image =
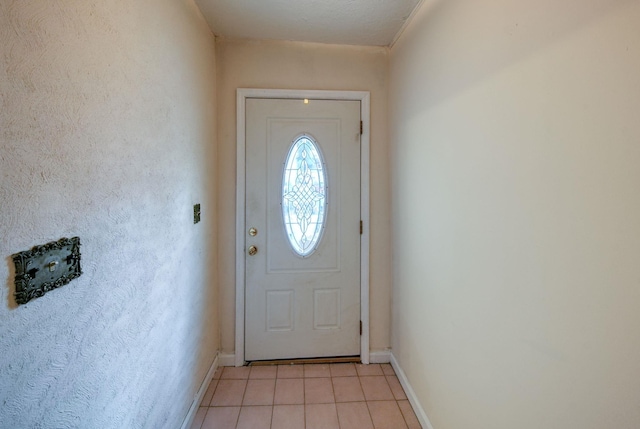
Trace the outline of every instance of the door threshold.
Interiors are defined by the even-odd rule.
[[[253,361],[247,363],[247,366],[261,366],[284,365],[316,364],[352,363],[361,363],[361,359],[360,356],[351,356],[349,357],[334,357],[312,358],[288,359],[275,360]]]

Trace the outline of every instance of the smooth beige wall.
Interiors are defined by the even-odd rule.
[[[394,238],[393,351],[436,429],[523,429],[532,428],[587,429],[634,429],[640,427],[640,128],[640,2],[620,0],[427,1],[391,52],[390,131]]]
[[[209,192],[215,188],[215,38],[192,0],[138,0],[118,1],[88,0],[42,1],[2,0],[0,4],[0,260],[0,428],[180,428],[218,350],[215,274],[215,194]],[[18,307],[14,299],[14,265],[10,255],[64,237],[80,236],[83,274],[68,284]],[[194,226],[192,206],[202,203],[203,221]]]
[[[371,95],[371,265],[371,350],[381,350],[389,347],[391,275],[389,186],[387,134],[387,92],[388,52],[387,48],[344,46],[291,42],[241,40],[217,38],[217,49],[219,132],[218,166],[219,200],[219,243],[220,318],[223,353],[233,353],[235,346],[235,257],[236,127],[236,88],[343,90],[370,91]]]

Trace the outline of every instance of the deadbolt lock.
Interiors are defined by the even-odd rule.
[[[258,250],[256,246],[253,245],[249,247],[248,252],[250,256],[253,256],[257,254]]]
[[[258,232],[256,228],[254,227],[253,227],[249,229],[249,235],[252,236],[256,236]]]

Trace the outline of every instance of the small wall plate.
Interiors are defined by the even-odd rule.
[[[194,205],[194,224],[196,224],[200,222],[201,218],[201,206],[199,203]]]
[[[63,238],[57,241],[34,247],[30,250],[17,253],[12,256],[16,268],[15,285],[15,299],[18,304],[25,304],[34,298],[40,297],[52,290],[65,285],[82,274],[80,262],[81,255],[79,250],[80,244],[79,236],[71,238]]]

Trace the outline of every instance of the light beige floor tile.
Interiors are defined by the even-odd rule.
[[[190,429],[200,429],[204,420],[205,416],[207,412],[208,408],[204,407],[199,407],[197,411],[191,426]]]
[[[272,410],[272,406],[243,406],[241,409],[237,425],[237,429],[270,429],[271,424]]]
[[[374,425],[375,429],[408,429],[405,421],[396,401],[373,401],[367,403]]]
[[[277,374],[277,378],[304,378],[304,365],[278,365]]]
[[[215,391],[216,387],[218,383],[218,380],[214,379],[212,380],[211,380],[206,392],[202,400],[200,405],[203,406],[209,406],[210,403]]]
[[[249,379],[245,392],[242,404],[244,406],[259,405],[273,405],[275,386],[276,379]]]
[[[288,405],[295,404],[304,404],[304,379],[277,379],[276,382],[274,404],[282,405],[284,404]]]
[[[355,376],[357,375],[355,364],[351,363],[342,363],[340,364],[334,364],[330,365],[330,371],[332,377]]]
[[[241,407],[216,407],[214,408],[209,408],[207,412],[201,429],[235,429]]]
[[[339,429],[336,407],[336,404],[312,404],[310,405],[305,405],[305,411],[306,429]]]
[[[241,406],[243,397],[247,382],[246,380],[220,380],[217,387],[211,402],[211,406]]]
[[[251,367],[249,378],[252,379],[272,379],[276,378],[277,372],[278,367],[274,365],[275,366],[257,366]]]
[[[398,401],[398,405],[404,417],[406,422],[409,429],[423,429],[419,422],[415,414],[411,405],[406,399],[402,401]]]
[[[273,413],[271,429],[303,429],[305,426],[305,416],[304,405],[277,405],[273,407]]]
[[[389,375],[391,376],[396,375],[391,364],[387,364],[389,363],[385,364],[382,364],[380,365],[384,375]]]
[[[331,377],[330,369],[328,364],[304,364],[304,378],[317,377]]]
[[[221,379],[248,379],[250,371],[250,367],[224,367],[221,377]]]
[[[365,399],[363,391],[361,387],[359,377],[336,377],[332,379],[336,402],[343,402],[364,401]]]
[[[384,376],[367,376],[363,377],[360,377],[360,381],[365,397],[366,401],[379,400],[393,400],[394,398],[393,394]]]
[[[340,403],[336,404],[339,422],[341,429],[347,429],[351,428],[358,429],[373,429],[373,425],[366,402],[350,402],[348,403]]]
[[[361,364],[357,364],[356,366],[357,372],[359,376],[366,376],[383,375],[382,369],[381,368],[379,364],[367,364],[369,365]]]
[[[395,376],[387,376],[386,378],[393,395],[396,400],[402,400],[407,399],[406,395],[397,377]]]
[[[328,403],[334,403],[335,399],[333,391],[333,387],[330,378],[308,378],[304,379],[305,391],[305,403],[309,404]]]

